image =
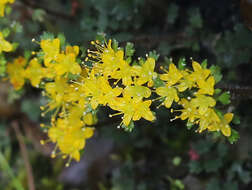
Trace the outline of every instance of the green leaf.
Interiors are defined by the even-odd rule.
[[[126,132],[132,132],[132,131],[134,128],[134,123],[132,120],[128,126],[127,126],[123,124],[122,127]]]
[[[214,94],[216,95],[220,94],[222,90],[218,88],[216,90],[215,88]]]
[[[1,31],[4,37],[4,38],[8,37],[10,33],[10,29],[8,28],[6,28]]]
[[[174,156],[172,163],[174,164],[172,165],[179,166],[181,162],[181,157],[177,156],[175,158]]]
[[[226,182],[223,187],[223,190],[238,190],[239,188],[238,187],[238,183],[236,182]]]
[[[200,12],[198,8],[194,8],[196,9],[191,9],[189,15],[190,13],[189,17],[189,21],[192,27],[194,28],[198,28],[198,29],[202,28],[203,24],[203,22]]]
[[[231,100],[230,102],[230,93],[229,92],[225,92],[221,94],[217,99],[219,101],[224,105],[230,104]]]
[[[232,123],[236,124],[237,125],[241,124],[240,123],[240,117],[239,116],[235,114],[233,118]]]
[[[201,162],[196,161],[192,161],[189,163],[189,167],[190,173],[192,173],[199,174],[202,170],[203,169],[200,163]]]
[[[50,40],[54,39],[54,34],[53,34],[49,32],[43,32],[43,33],[40,37],[41,40],[45,40],[52,39]]]
[[[6,62],[7,62],[3,54],[0,56],[0,76],[3,76],[6,70]]]
[[[114,51],[117,51],[118,49],[119,44],[117,40],[113,39],[112,43],[112,47]]]
[[[27,114],[31,120],[35,121],[39,121],[38,120],[40,116],[40,108],[39,108],[40,106],[38,102],[39,101],[30,100],[26,99],[28,100],[23,100],[21,106],[21,111]]]
[[[33,12],[32,16],[32,20],[34,21],[43,22],[46,15],[46,14],[45,10],[41,9],[35,9]]]
[[[152,57],[153,58],[157,61],[160,55],[154,50],[150,52],[149,53],[148,57]]]
[[[176,179],[175,181],[174,179],[174,185],[177,189],[182,190],[184,189],[184,185],[181,180]]]
[[[207,60],[205,59],[201,64],[202,68],[207,69]]]
[[[25,50],[24,54],[24,58],[27,60],[29,60],[32,55],[31,51]]]
[[[96,40],[98,40],[100,42],[104,42],[106,35],[106,34],[102,32],[98,32],[96,36]]]
[[[190,130],[194,125],[192,122],[188,121],[187,121],[186,125],[188,130]]]
[[[57,35],[57,38],[59,38],[61,47],[63,47],[65,44],[66,40],[64,34],[60,33]]]
[[[222,76],[221,71],[219,66],[214,66],[213,64],[210,68],[211,74],[212,74],[214,78],[216,83],[218,83],[222,78]]]
[[[176,19],[178,16],[178,12],[179,8],[176,4],[172,3],[171,3],[168,8],[167,13],[168,11],[167,17],[166,19],[167,23],[172,24],[174,24],[176,20]]]
[[[193,147],[196,151],[198,154],[202,155],[209,152],[211,148],[213,145],[211,141],[202,140],[193,145]]]
[[[157,77],[154,79],[153,78],[154,84],[154,88],[157,88],[165,85],[164,81],[159,78],[159,76]]]
[[[214,178],[215,179],[213,179],[207,184],[206,189],[207,190],[221,190],[220,184],[219,180]]]
[[[221,168],[223,164],[221,159],[219,158],[215,159],[213,159],[209,160],[204,163],[204,167],[205,171],[209,173],[212,172],[217,172],[219,168]]]
[[[237,142],[237,141],[240,137],[238,131],[234,130],[236,129],[231,129],[231,134],[228,138],[229,142],[232,144],[236,142]]]
[[[125,49],[126,56],[128,57],[132,57],[133,56],[135,51],[134,46],[134,44],[129,42],[127,42]]]
[[[226,144],[220,143],[219,145],[218,143],[217,150],[220,157],[223,157],[227,155],[228,149]]]
[[[184,70],[186,65],[186,59],[184,58],[180,58],[178,62],[178,69],[180,70]]]

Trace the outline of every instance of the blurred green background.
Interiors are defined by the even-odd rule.
[[[60,158],[50,159],[50,153],[53,148],[52,143],[41,147],[39,140],[46,137],[38,124],[45,121],[49,118],[41,118],[39,108],[45,101],[38,90],[27,85],[24,90],[16,92],[6,83],[0,83],[0,190],[23,189],[31,189],[27,181],[34,184],[37,190],[135,190],[184,190],[252,190],[252,149],[250,145],[252,137],[251,117],[252,97],[252,36],[251,25],[252,2],[248,0],[206,0],[202,1],[188,0],[77,0],[17,0],[11,7],[12,11],[7,17],[0,20],[1,28],[10,27],[13,31],[10,36],[11,41],[20,43],[15,55],[22,55],[28,50],[36,50],[37,46],[30,42],[32,38],[38,39],[44,31],[57,35],[61,33],[65,35],[67,41],[73,45],[80,45],[83,49],[90,48],[89,42],[102,33],[106,33],[106,38],[113,38],[119,41],[122,46],[129,42],[134,42],[136,50],[136,57],[143,56],[150,51],[155,50],[160,54],[158,65],[167,64],[171,56],[176,63],[181,58],[185,58],[190,63],[190,57],[200,62],[207,59],[209,65],[215,64],[219,66],[223,74],[222,80],[219,86],[231,92],[231,103],[226,109],[235,113],[236,117],[232,127],[239,131],[241,137],[236,144],[230,144],[226,138],[214,133],[208,133],[198,134],[182,121],[169,122],[173,116],[164,107],[157,110],[157,121],[153,123],[142,121],[137,122],[135,129],[131,132],[127,132],[117,129],[118,120],[109,118],[106,108],[100,110],[98,114],[99,121],[97,127],[95,137],[89,140],[79,163],[72,162],[70,167],[64,168],[65,161]],[[31,167],[31,173],[27,169],[27,165]]]

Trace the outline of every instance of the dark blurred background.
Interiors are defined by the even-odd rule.
[[[101,33],[105,33],[107,38],[113,38],[119,41],[122,46],[129,42],[134,42],[136,50],[136,57],[143,56],[150,51],[155,50],[160,54],[158,64],[166,64],[172,56],[175,63],[181,58],[185,58],[190,63],[190,57],[200,62],[207,59],[209,65],[214,64],[220,66],[223,76],[220,87],[230,91],[232,103],[223,109],[234,112],[236,116],[233,122],[232,127],[240,132],[240,138],[236,144],[230,144],[226,138],[214,133],[195,133],[193,129],[189,130],[185,122],[179,121],[169,122],[173,115],[164,108],[157,109],[157,121],[153,123],[142,121],[137,122],[133,132],[125,132],[116,128],[118,121],[108,118],[107,109],[101,109],[98,114],[99,121],[97,127],[95,137],[89,140],[79,163],[72,162],[70,167],[64,168],[64,162],[61,158],[51,159],[50,155],[53,145],[40,146],[39,140],[46,137],[38,124],[46,120],[41,118],[39,106],[45,102],[39,91],[27,85],[24,90],[16,92],[5,83],[0,83],[0,164],[1,168],[0,177],[0,190],[18,189],[17,183],[22,184],[28,190],[27,181],[34,183],[36,190],[80,190],[84,189],[113,190],[184,190],[252,190],[252,149],[250,145],[252,137],[252,99],[252,4],[252,0],[177,0],[54,0],[16,0],[8,19],[1,22],[10,26],[14,26],[17,33],[11,36],[12,40],[20,44],[16,54],[21,56],[27,49],[36,50],[37,46],[30,42],[33,37],[37,39],[45,31],[55,34],[63,33],[69,43],[80,45],[84,49],[90,47],[88,43]],[[31,170],[27,172],[27,165],[31,166]],[[27,152],[22,151],[22,146]],[[24,155],[28,156],[27,160]]]

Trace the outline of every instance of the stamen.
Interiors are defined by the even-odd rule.
[[[120,112],[113,114],[109,114],[109,117],[117,116],[118,115],[122,115],[123,113],[124,112]]]

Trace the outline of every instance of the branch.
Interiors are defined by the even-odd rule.
[[[33,178],[32,168],[29,161],[27,149],[24,141],[23,136],[19,128],[17,121],[13,121],[11,124],[16,134],[19,145],[21,150],[21,154],[24,160],[25,166],[27,172],[28,184],[29,190],[35,190],[34,177]]]
[[[217,85],[216,87],[221,89],[225,91],[229,91],[231,93],[232,97],[232,99],[252,99],[252,87],[250,86],[231,85],[225,85],[219,84],[221,85]]]

